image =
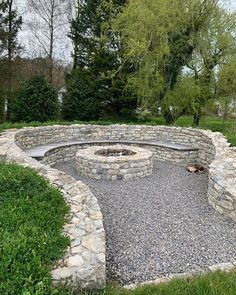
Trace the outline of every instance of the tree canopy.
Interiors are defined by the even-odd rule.
[[[156,110],[159,104],[163,106],[163,114],[167,123],[172,123],[175,119],[165,98],[169,99],[169,92],[173,92],[179,77],[186,71],[186,67],[191,64],[197,54],[197,66],[200,62],[205,66],[201,71],[201,84],[197,80],[199,86],[203,87],[207,85],[207,90],[212,93],[209,84],[216,66],[230,53],[235,43],[233,39],[233,28],[235,28],[234,17],[222,9],[218,0],[153,0],[149,1],[139,0],[130,0],[128,4],[114,23],[114,28],[119,31],[122,37],[122,41],[125,45],[125,52],[127,59],[131,60],[135,64],[136,72],[129,77],[130,83],[141,98],[141,106]],[[208,95],[205,90],[204,96]],[[198,68],[195,72],[199,72]],[[202,100],[199,104],[203,104]]]

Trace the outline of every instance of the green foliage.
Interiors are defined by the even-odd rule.
[[[95,292],[90,295],[234,295],[236,292],[236,272],[226,273],[216,272],[218,273],[210,274],[191,279],[178,279],[174,280],[169,283],[155,286],[156,285],[149,285],[133,290],[126,290],[119,288],[111,286],[106,290],[102,292]],[[76,295],[83,295],[81,294],[75,294]]]
[[[234,34],[235,34],[236,18],[236,14],[231,14],[220,7],[216,7],[213,12],[213,14],[209,21],[209,26],[203,31],[196,35],[196,48],[192,60],[188,65],[191,71],[192,75],[195,79],[201,90],[201,94],[195,102],[196,107],[194,114],[194,125],[198,126],[202,111],[202,108],[206,107],[214,101],[216,97],[218,79],[217,74],[220,68],[223,64],[228,63],[232,56],[235,52],[236,46]]]
[[[131,0],[117,19],[114,26],[120,33],[125,47],[126,58],[134,64],[136,71],[130,75],[129,82],[140,98],[142,108],[155,109],[159,104],[163,103],[165,111],[163,113],[166,123],[173,124],[174,118],[167,104],[171,96],[177,97],[178,93],[174,95],[175,87],[182,73],[184,67],[188,66],[193,70],[197,83],[201,90],[201,96],[196,95],[196,100],[194,104],[194,113],[196,116],[196,125],[198,124],[201,114],[201,108],[209,98],[213,96],[212,80],[215,67],[227,56],[233,47],[235,48],[234,35],[235,26],[234,17],[222,9],[217,0],[208,1],[194,0],[167,0],[169,1],[159,0],[148,1],[140,0]],[[196,64],[192,67],[192,60],[197,54]],[[202,63],[201,65],[199,55],[202,55]]]
[[[59,103],[56,90],[49,84],[43,76],[35,76],[30,79],[24,82],[21,87],[17,96],[15,104],[13,106],[13,120],[16,121],[30,122],[31,121],[38,121],[43,122],[57,119],[59,114]]]
[[[135,72],[131,73],[129,80],[131,86],[142,100],[141,107],[146,107],[153,108],[152,103],[159,99],[160,92],[162,92],[164,88],[164,79],[160,72],[160,67],[165,56],[168,56],[169,50],[167,37],[172,28],[172,23],[169,21],[173,12],[167,7],[170,5],[169,1],[152,1],[134,0],[129,2],[117,19],[114,24],[114,29],[120,33],[126,57],[130,62],[134,64]]]
[[[100,54],[104,55],[104,53],[113,55],[117,50],[117,41],[115,40],[115,36],[111,29],[110,24],[111,20],[119,11],[121,7],[127,1],[123,0],[90,0],[82,1],[78,0],[76,4],[76,16],[71,21],[70,31],[68,35],[71,39],[73,44],[73,56],[74,60],[73,67],[76,68],[90,67],[96,59],[100,57]]]
[[[0,69],[1,73],[0,78],[0,83],[3,87],[4,95],[4,105],[6,100],[7,107],[6,110],[6,116],[8,120],[10,116],[10,110],[9,105],[12,99],[13,85],[13,76],[16,75],[13,70],[12,64],[13,60],[20,51],[21,47],[17,38],[22,26],[22,16],[19,16],[16,8],[15,1],[11,0],[2,0],[0,3]]]
[[[6,51],[8,51],[8,56],[9,54],[9,49],[10,51],[10,58],[11,58],[19,51],[20,47],[18,43],[17,37],[18,33],[21,28],[22,24],[22,17],[18,15],[17,10],[13,8],[13,1],[6,0],[2,0],[0,4],[0,55],[2,54],[6,55]]]
[[[164,283],[159,285],[148,285],[131,290],[127,290],[123,288],[113,285],[109,285],[105,290],[99,291],[95,291],[91,292],[87,291],[82,292],[76,291],[72,292],[72,295],[236,295],[236,272],[225,273],[223,272],[217,272],[215,273],[209,273],[205,275],[199,276],[195,278],[183,279],[177,279],[173,280],[168,283]]]
[[[196,111],[196,100],[197,102],[199,95],[200,97],[200,89],[193,78],[188,76],[182,76],[177,82],[173,90],[168,91],[165,96],[161,104],[163,112],[164,113],[167,111],[171,117],[171,122],[175,122],[182,114],[194,112]]]
[[[74,69],[71,73],[66,76],[66,84],[67,92],[63,100],[62,111],[63,119],[72,121],[73,120],[97,120],[101,118],[108,117],[112,114],[112,117],[127,117],[131,116],[136,104],[136,98],[132,95],[127,96],[121,91],[124,86],[124,83],[117,79],[113,80],[105,76],[99,76],[99,73],[96,74],[90,70],[81,68],[82,69]]]
[[[73,64],[73,68],[80,67],[88,66],[90,62],[91,54],[90,52],[93,50],[93,44],[94,40],[90,37],[96,32],[96,9],[99,1],[86,1],[83,4],[81,1],[77,1],[76,12],[76,17],[71,20],[71,24],[70,31],[68,35],[72,41],[73,45],[73,57],[74,61]]]
[[[95,76],[94,78],[90,71],[86,69],[76,69],[66,76],[66,86],[67,92],[63,101],[62,112],[64,120],[96,120],[100,117],[101,107],[101,102],[102,96],[96,88]]]
[[[222,113],[223,113],[224,119],[228,117],[232,111],[236,112],[236,59],[232,58],[229,62],[225,64],[220,68],[219,77],[217,85],[217,89],[218,99]]]
[[[50,186],[42,177],[37,175],[32,169],[22,167],[15,165],[9,165],[1,163],[0,166],[0,225],[0,294],[9,295],[34,295],[58,294],[51,285],[50,269],[54,260],[61,258],[69,243],[68,239],[62,235],[62,228],[66,220],[65,217],[68,212],[68,208],[61,194],[58,190]]]
[[[66,81],[68,93],[64,105],[63,118],[70,120],[76,119],[87,120],[94,120],[103,117],[131,115],[136,106],[136,97],[126,89],[127,73],[129,67],[123,67],[123,71],[118,71],[122,63],[122,48],[117,35],[111,28],[111,21],[118,13],[126,1],[124,0],[89,0],[85,1],[77,1],[76,16],[71,22],[71,29],[69,35],[73,44],[73,70],[71,74],[66,77]],[[71,85],[76,86],[76,90],[74,92]],[[76,83],[81,83],[81,85],[76,85]]]
[[[222,66],[219,73],[218,90],[218,92],[219,96],[226,97],[234,98],[236,94],[236,58],[232,59],[227,63]]]

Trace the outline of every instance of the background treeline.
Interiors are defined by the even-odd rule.
[[[29,54],[22,45],[21,38],[29,36],[20,34],[25,24],[24,15],[17,8],[17,0],[3,0],[0,4],[0,121],[45,121],[58,119],[71,120],[95,120],[115,118],[148,118],[162,115],[167,124],[172,124],[181,116],[187,114],[193,116],[193,125],[198,126],[202,114],[219,114],[225,118],[236,114],[236,14],[225,10],[222,1],[214,0],[97,0],[67,0],[25,0],[32,18],[27,27],[37,41]],[[56,43],[65,44],[62,35],[62,30],[67,30],[66,34],[72,43],[71,64],[66,63],[63,57],[58,58]],[[58,92],[61,88],[63,96],[58,100]]]

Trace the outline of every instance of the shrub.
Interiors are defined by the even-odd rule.
[[[89,70],[85,69],[76,69],[66,76],[66,86],[67,92],[63,100],[62,111],[64,120],[96,120],[99,118],[101,110],[101,99],[99,91],[97,91],[96,86],[95,77],[93,77]]]
[[[62,257],[64,251],[69,244],[69,239],[62,235],[62,227],[66,220],[65,216],[68,214],[68,208],[60,192],[55,188],[51,187],[43,177],[39,176],[31,168],[24,168],[13,164],[9,165],[0,163],[0,258],[0,294],[9,295],[30,295],[35,294],[39,295],[52,294],[57,294],[51,284],[50,270],[52,266],[53,261]]]
[[[66,86],[67,92],[63,100],[63,104],[62,109],[63,119],[72,121],[73,120],[80,120],[84,121],[93,120],[97,120],[103,118],[133,118],[135,109],[137,104],[137,98],[127,90],[125,90],[125,83],[116,77],[112,79],[107,72],[93,72],[92,70],[81,68],[73,70],[70,74],[66,75]]]
[[[59,103],[56,90],[49,84],[43,76],[35,76],[30,79],[25,81],[22,85],[17,96],[15,104],[13,110],[13,120],[18,121],[28,122],[35,121],[43,122],[57,119],[59,114]]]

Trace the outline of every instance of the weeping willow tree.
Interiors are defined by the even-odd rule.
[[[218,74],[217,89],[217,94],[221,113],[222,113],[224,119],[227,119],[231,114],[231,113],[235,114],[236,112],[236,55],[227,62],[229,63],[224,64],[220,69]]]
[[[194,126],[198,126],[201,118],[202,109],[206,104],[213,103],[217,97],[217,88],[218,74],[223,65],[229,64],[229,62],[236,53],[236,41],[235,37],[236,19],[236,15],[226,11],[219,6],[215,11],[209,22],[209,26],[199,32],[197,36],[198,40],[192,60],[188,65],[188,67],[191,71],[196,83],[202,89],[199,97],[193,102],[192,109],[194,118],[193,123]]]
[[[136,70],[134,74],[130,76],[129,82],[140,98],[139,102],[141,107],[150,109],[155,111],[161,104],[164,117],[168,125],[174,122],[174,117],[172,112],[165,100],[169,92],[174,90],[179,77],[184,67],[191,61],[194,51],[198,45],[200,32],[204,32],[209,26],[211,20],[214,16],[215,11],[219,6],[219,0],[152,0],[148,1],[142,0],[130,0],[128,4],[115,22],[114,26],[120,33],[122,37],[122,41],[125,45],[125,52],[127,59],[132,61]]]

